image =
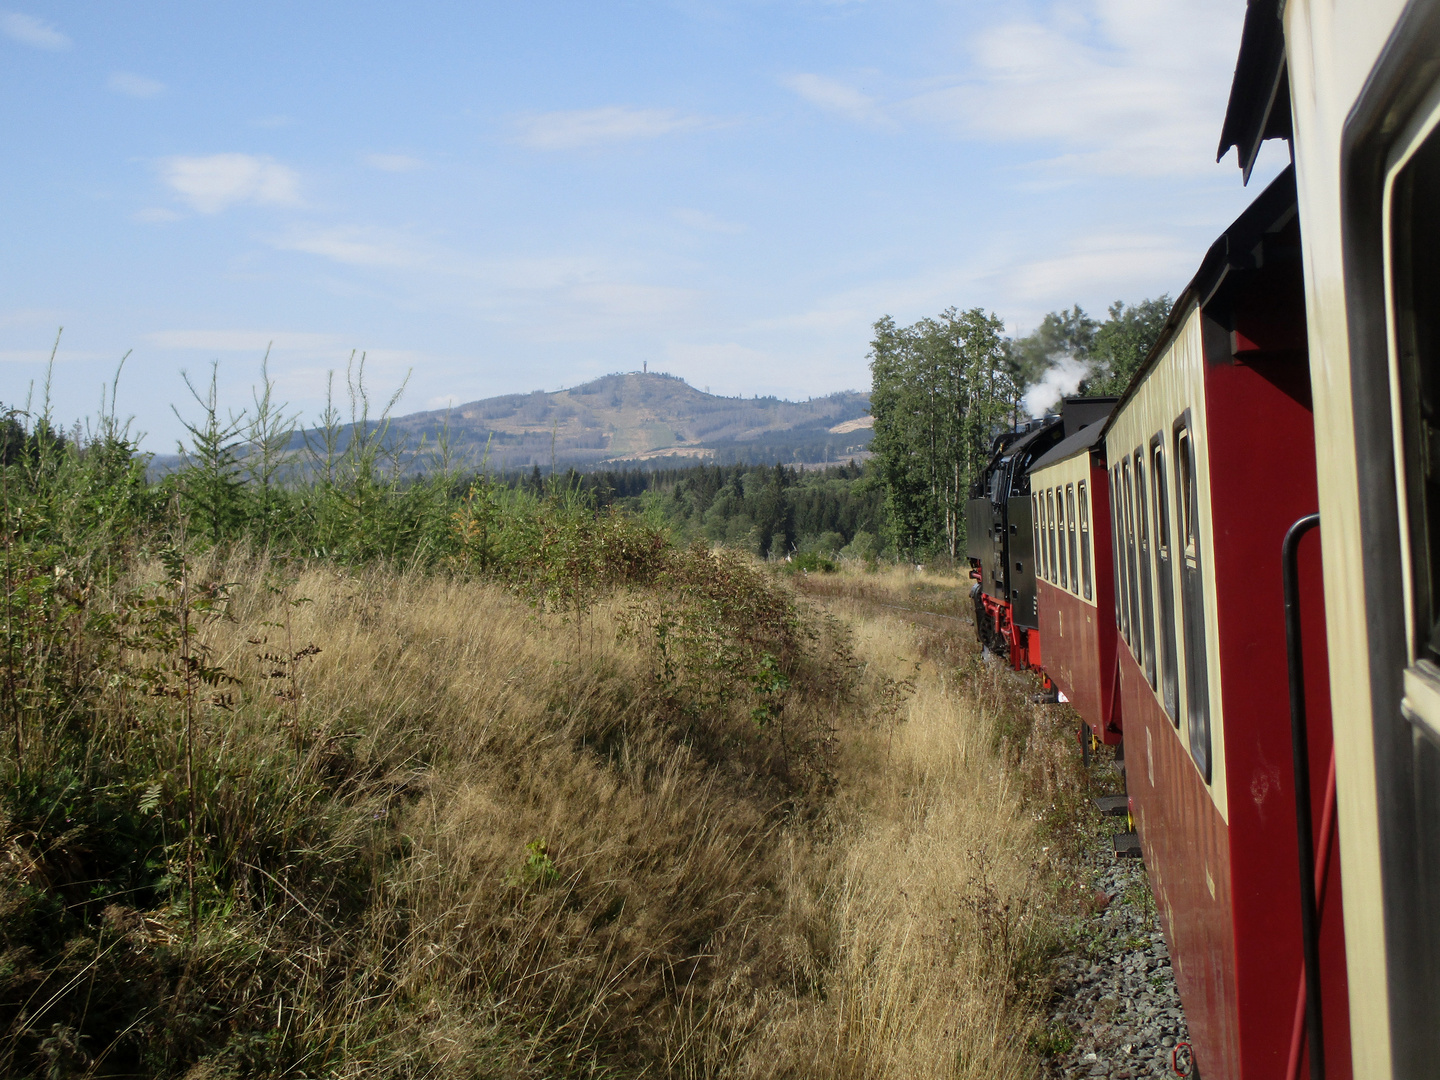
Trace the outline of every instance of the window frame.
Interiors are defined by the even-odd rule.
[[[1050,585],[1058,585],[1060,581],[1060,570],[1056,564],[1056,490],[1052,488],[1045,488],[1045,526],[1048,530],[1045,539],[1050,546]]]
[[[1034,563],[1037,579],[1045,581],[1045,570],[1044,547],[1042,540],[1043,518],[1043,493],[1035,492],[1031,494],[1032,504],[1032,526],[1034,550]]]
[[[1157,432],[1150,439],[1150,474],[1157,580],[1159,632],[1159,655],[1157,659],[1161,706],[1177,730],[1181,720],[1180,670],[1177,651],[1175,613],[1175,577],[1172,517],[1169,502],[1167,451],[1163,435]]]
[[[1134,518],[1133,479],[1130,460],[1127,455],[1120,463],[1123,487],[1122,520],[1125,534],[1124,551],[1125,559],[1124,572],[1126,576],[1129,607],[1128,615],[1131,631],[1128,641],[1135,659],[1143,665],[1144,657],[1143,626],[1140,616]]]
[[[1204,583],[1204,549],[1201,540],[1198,442],[1195,436],[1191,411],[1187,408],[1173,424],[1176,493],[1181,527],[1181,620],[1184,640],[1185,702],[1187,742],[1191,757],[1207,786],[1213,781],[1213,736],[1209,688],[1209,664]]]
[[[1135,473],[1135,504],[1137,559],[1140,582],[1140,607],[1144,650],[1143,667],[1152,691],[1157,687],[1154,620],[1154,593],[1146,485],[1145,452],[1143,446],[1137,446],[1132,453]]]
[[[1110,496],[1109,501],[1112,524],[1112,572],[1116,609],[1116,625],[1128,646],[1130,639],[1130,627],[1128,617],[1128,600],[1122,556],[1121,503],[1122,491],[1118,462],[1110,467]]]
[[[1078,524],[1076,520],[1076,508],[1074,483],[1066,484],[1067,528],[1068,549],[1070,569],[1070,591],[1076,595],[1080,594],[1078,562]]]
[[[1069,590],[1069,569],[1066,554],[1066,519],[1063,486],[1056,486],[1056,521],[1057,537],[1059,548],[1059,566],[1060,578],[1059,583],[1062,588]]]

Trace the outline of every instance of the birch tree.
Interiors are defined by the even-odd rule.
[[[978,308],[962,312],[952,308],[902,329],[888,315],[875,323],[870,355],[875,432],[872,443],[887,496],[887,517],[898,548],[913,555],[943,551],[957,559],[965,545],[965,508],[972,481],[984,468],[992,438],[1014,406],[1017,388],[1008,368],[1001,319]]]

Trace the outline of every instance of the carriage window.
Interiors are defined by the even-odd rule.
[[[1034,550],[1033,554],[1036,576],[1044,579],[1045,573],[1044,546],[1041,542],[1041,530],[1043,522],[1041,494],[1035,493],[1032,497],[1032,526]]]
[[[1067,485],[1066,496],[1068,527],[1068,548],[1071,591],[1078,594],[1080,590],[1077,551],[1077,532],[1076,509],[1074,485]]]
[[[1157,433],[1151,440],[1151,489],[1153,497],[1154,529],[1159,607],[1160,655],[1157,659],[1162,703],[1173,724],[1179,724],[1178,676],[1174,611],[1174,579],[1165,451],[1162,437]]]
[[[1057,553],[1056,546],[1054,493],[1052,489],[1046,491],[1047,537],[1048,554],[1050,567],[1050,581],[1055,584],[1058,580]]]
[[[1064,588],[1069,589],[1069,568],[1066,556],[1066,517],[1063,488],[1056,488],[1056,524],[1059,560],[1059,583]]]
[[[1090,511],[1087,494],[1087,482],[1081,481],[1077,486],[1079,504],[1080,548],[1084,599],[1092,600],[1092,559],[1090,547]]]
[[[1198,464],[1187,411],[1175,425],[1176,496],[1179,511],[1180,569],[1183,631],[1185,654],[1187,727],[1191,754],[1206,783],[1211,779],[1211,746],[1202,565],[1199,515]]]
[[[1127,592],[1129,609],[1127,615],[1131,628],[1129,643],[1137,660],[1144,661],[1144,646],[1140,611],[1134,519],[1133,481],[1130,460],[1127,456],[1121,463],[1123,483],[1122,523],[1124,531],[1124,573],[1127,580]]]
[[[1154,649],[1154,614],[1150,533],[1147,510],[1145,456],[1142,448],[1136,448],[1133,454],[1135,474],[1135,506],[1137,537],[1137,553],[1140,582],[1141,612],[1144,647],[1144,665],[1147,679],[1153,691],[1157,685]]]
[[[1110,498],[1112,549],[1112,573],[1116,611],[1116,621],[1123,637],[1128,642],[1130,638],[1130,631],[1128,619],[1128,600],[1121,556],[1122,544],[1120,525],[1120,512],[1121,490],[1118,465],[1110,469]]]
[[[1039,504],[1039,515],[1040,543],[1046,567],[1045,574],[1047,581],[1053,580],[1053,563],[1049,555],[1047,506],[1045,492],[1041,491],[1038,496]]]
[[[1431,134],[1405,165],[1394,182],[1391,220],[1393,315],[1400,373],[1411,563],[1413,659],[1440,666],[1440,135]]]

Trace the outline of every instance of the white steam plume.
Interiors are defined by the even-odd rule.
[[[1051,356],[1051,365],[1040,380],[1027,391],[1022,400],[1028,416],[1040,416],[1054,408],[1064,396],[1075,393],[1088,370],[1086,364],[1072,354],[1057,353]]]

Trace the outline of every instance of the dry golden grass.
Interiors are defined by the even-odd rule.
[[[325,804],[324,856],[292,880],[251,865],[251,893],[267,900],[254,917],[213,922],[203,950],[214,970],[251,972],[253,1007],[268,1011],[304,1075],[440,1077],[605,1075],[699,1077],[1013,1078],[1036,1074],[1026,1042],[1035,1025],[1050,888],[1034,815],[1021,795],[1035,783],[996,731],[1003,687],[975,663],[962,626],[921,627],[892,607],[964,610],[953,578],[848,574],[803,585],[834,618],[812,612],[814,676],[790,686],[784,708],[792,742],[756,725],[742,706],[703,724],[658,689],[655,652],[631,626],[634,597],[615,596],[578,621],[540,613],[494,586],[443,577],[311,568],[276,593],[271,568],[252,560],[220,574],[235,580],[233,618],[205,628],[212,656],[250,688],[238,707],[210,719],[206,743],[221,775],[303,744],[292,799]],[[322,651],[293,665],[299,701],[267,700],[265,690],[290,686],[257,654],[314,644]],[[137,941],[154,932],[118,909],[111,918]],[[230,1060],[200,1062],[192,1078],[234,1074]],[[238,804],[226,820],[257,829]]]
[[[993,729],[955,687],[956,673],[926,656],[932,633],[894,616],[839,601],[831,606],[856,627],[855,649],[873,676],[914,687],[880,728],[854,733],[845,746],[837,824],[821,889],[832,948],[825,977],[826,995],[766,1033],[796,1075],[897,1078],[1031,1076],[1035,1063],[1026,1050],[1033,1004],[1021,985],[1043,932],[1033,819],[1023,813],[1010,770],[992,748]],[[914,601],[882,578],[838,583],[889,600]]]

